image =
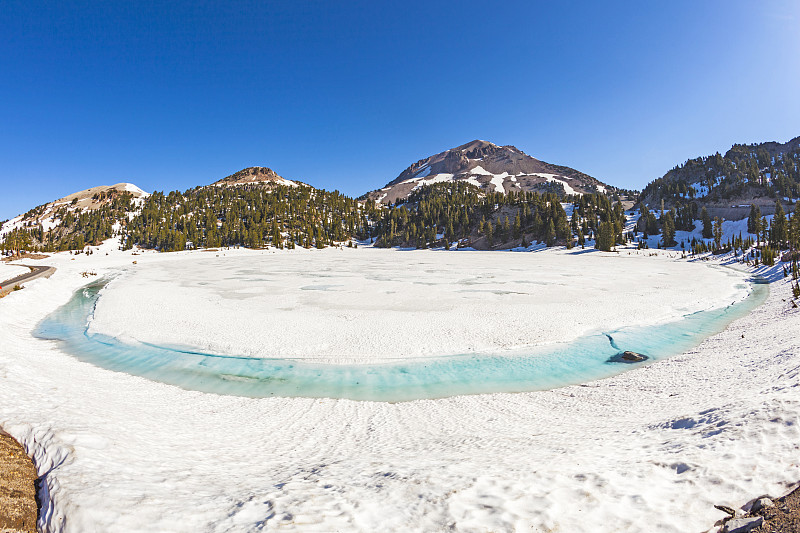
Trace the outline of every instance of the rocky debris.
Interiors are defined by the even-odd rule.
[[[772,500],[766,497],[763,497],[756,500],[752,505],[750,511],[752,513],[757,513],[758,511],[772,507],[774,507]]]
[[[612,363],[635,363],[644,361],[648,359],[648,357],[642,354],[636,352],[630,351],[624,351],[613,356],[606,361]]]
[[[762,525],[764,519],[760,516],[755,517],[733,518],[726,522],[722,533],[747,533]]]
[[[718,505],[714,506],[732,516],[716,523],[722,527],[718,530],[722,533],[736,533],[740,532],[761,533],[800,533],[800,487],[783,497],[774,500],[766,496],[760,496],[742,507],[748,512],[735,511],[728,507]]]
[[[38,515],[35,482],[37,475],[36,469],[20,444],[11,437],[0,430],[0,531],[4,533],[35,532]]]

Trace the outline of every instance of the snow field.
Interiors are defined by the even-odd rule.
[[[740,505],[758,493],[783,493],[800,474],[797,458],[800,368],[800,314],[787,309],[788,282],[776,281],[765,304],[689,353],[596,382],[543,392],[468,396],[394,404],[321,399],[250,399],[193,392],[98,368],[60,353],[56,343],[32,339],[29,331],[40,318],[64,302],[85,282],[78,274],[90,267],[102,275],[137,261],[135,278],[158,289],[156,271],[176,272],[183,263],[187,274],[201,275],[204,269],[218,268],[219,291],[234,291],[238,280],[224,280],[229,268],[204,259],[208,252],[170,254],[55,256],[48,261],[59,269],[51,279],[35,281],[0,304],[0,333],[4,347],[0,355],[0,425],[20,440],[35,457],[51,499],[40,524],[45,531],[394,531],[703,531],[724,515],[712,504]],[[631,262],[669,271],[683,284],[708,271],[730,283],[732,278],[720,271],[658,258],[641,258]],[[330,264],[338,254],[350,254],[354,272],[374,259],[363,249],[273,253],[297,262],[312,259]],[[484,254],[508,270],[506,256],[523,256],[551,274],[566,267],[557,251],[530,254]],[[594,253],[593,270],[616,273],[628,257]],[[443,268],[451,255],[470,262],[463,253],[421,252]],[[226,257],[259,257],[258,252],[219,252]],[[396,251],[387,262],[411,261]],[[130,284],[121,282],[108,296]]]
[[[627,326],[653,324],[675,320],[688,313],[729,304],[746,296],[742,275],[731,272],[721,273],[705,265],[688,265],[629,256],[613,261],[599,254],[585,256],[551,253],[540,257],[503,253],[450,254],[409,251],[367,249],[352,253],[252,255],[239,257],[199,257],[189,261],[168,261],[146,268],[129,267],[121,278],[112,282],[100,298],[89,330],[129,342],[184,346],[212,353],[258,357],[285,357],[329,363],[372,363],[390,360],[473,353],[502,353],[555,342],[566,342],[585,334]]]
[[[31,270],[24,266],[5,263],[0,263],[0,285],[4,280],[8,280],[13,278],[30,272]]]

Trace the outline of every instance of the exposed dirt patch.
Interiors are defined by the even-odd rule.
[[[800,487],[787,495],[773,501],[774,506],[762,509],[751,515],[754,516],[762,516],[765,522],[759,527],[753,530],[753,533],[800,533]]]
[[[0,532],[4,533],[19,532],[35,532],[38,512],[35,483],[37,472],[31,460],[26,454],[22,446],[11,437],[0,431]]]

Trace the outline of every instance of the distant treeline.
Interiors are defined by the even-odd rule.
[[[739,197],[768,196],[772,198],[800,198],[800,148],[789,149],[784,152],[769,151],[766,144],[760,145],[735,145],[723,156],[718,153],[711,156],[691,159],[682,165],[675,167],[662,177],[655,180],[646,186],[640,196],[651,203],[665,200],[670,206],[684,204],[702,197],[704,201],[716,201]],[[698,186],[702,188],[702,193],[698,193]]]
[[[243,185],[232,187],[199,187],[182,193],[175,191],[168,194],[155,192],[145,200],[140,212],[127,223],[123,232],[124,246],[129,248],[135,245],[167,251],[182,250],[188,247],[244,246],[254,248],[270,245],[280,248],[300,246],[320,248],[353,238],[364,239],[369,237],[372,223],[378,216],[378,208],[372,203],[361,203],[336,191],[332,192],[306,187]]]
[[[619,204],[612,208],[610,200],[603,194],[581,196],[574,204],[577,215],[571,223],[556,193],[516,192],[507,194],[489,193],[465,182],[450,182],[421,187],[405,201],[389,206],[355,200],[336,191],[330,192],[305,186],[295,187],[276,185],[209,186],[167,193],[156,192],[144,199],[134,200],[130,193],[117,193],[95,210],[81,209],[74,205],[61,206],[45,223],[52,228],[46,231],[41,223],[29,223],[7,235],[3,248],[43,251],[81,250],[115,235],[121,236],[123,248],[137,246],[164,251],[227,246],[292,248],[296,246],[319,248],[352,240],[371,240],[378,246],[449,247],[454,243],[488,249],[526,245],[536,240],[549,246],[581,244],[597,235],[600,248],[609,249],[623,240],[622,232],[624,217]],[[43,214],[44,205],[26,214],[31,218]]]
[[[635,230],[626,232],[622,203],[600,193],[573,197],[572,202],[562,203],[557,194],[532,192],[488,193],[466,182],[438,183],[415,190],[407,200],[385,206],[306,186],[270,185],[210,186],[166,193],[157,192],[140,200],[125,192],[109,195],[98,209],[88,210],[62,204],[47,221],[48,230],[40,223],[25,225],[8,234],[2,244],[3,249],[42,251],[81,250],[116,235],[120,236],[123,249],[135,246],[166,251],[227,246],[294,248],[298,246],[322,248],[334,244],[368,240],[380,247],[399,246],[417,248],[467,246],[483,249],[506,249],[538,242],[545,245],[584,246],[588,242],[603,251],[636,239],[639,231],[646,237],[660,233],[662,246],[675,246],[675,231],[693,229],[696,218],[703,220],[703,238],[714,239],[713,249],[725,247],[721,240],[721,220],[711,220],[704,208],[698,212],[696,204],[689,203],[666,210],[658,216],[641,203],[642,215]],[[777,250],[798,248],[800,216],[788,217],[778,201],[771,225],[754,206],[748,226],[750,232],[759,236],[758,242]],[[708,248],[708,242],[691,243],[694,251]],[[45,213],[41,207],[30,212],[34,217]]]

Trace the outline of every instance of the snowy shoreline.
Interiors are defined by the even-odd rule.
[[[392,404],[295,398],[248,399],[191,392],[94,367],[60,354],[54,344],[29,338],[31,323],[68,299],[86,280],[77,275],[84,268],[117,268],[122,264],[166,261],[164,254],[116,257],[110,259],[62,256],[51,258],[60,271],[50,280],[40,280],[5,300],[0,316],[6,349],[0,359],[0,424],[31,452],[51,498],[41,524],[45,531],[198,531],[271,529],[290,530],[397,530],[436,531],[454,527],[459,531],[561,529],[572,531],[703,531],[725,515],[712,504],[738,506],[759,493],[783,494],[800,476],[796,459],[799,403],[792,393],[799,384],[800,349],[791,332],[800,330],[800,314],[787,309],[788,282],[775,281],[766,303],[685,354],[604,380],[542,392],[470,396]]]

